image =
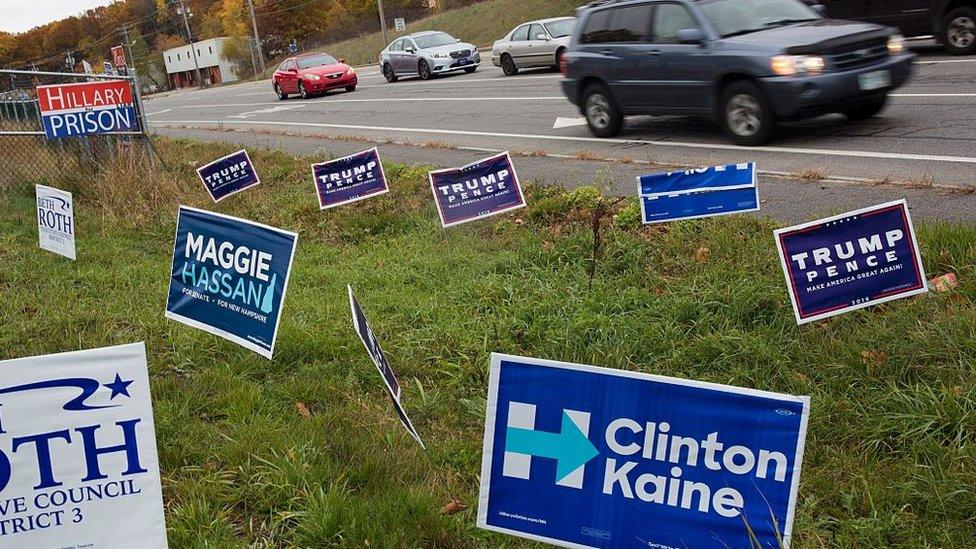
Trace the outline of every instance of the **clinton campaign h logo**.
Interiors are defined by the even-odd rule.
[[[495,354],[491,364],[478,519],[479,527],[561,545],[592,547],[756,547],[780,548],[780,540],[789,545],[809,406],[808,398],[595,367]]]

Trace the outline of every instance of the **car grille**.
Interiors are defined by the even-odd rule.
[[[337,73],[329,74],[328,73],[327,78],[332,79],[337,79],[341,77],[342,77],[343,73],[341,72]]]
[[[887,41],[883,39],[850,44],[840,47],[826,56],[831,70],[846,70],[871,65],[888,58]]]
[[[465,49],[465,50],[454,51],[450,53],[451,57],[455,59],[459,59],[464,57],[468,57],[472,54],[470,50]]]

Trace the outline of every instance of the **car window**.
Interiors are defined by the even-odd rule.
[[[757,32],[765,29],[794,23],[817,20],[823,18],[809,6],[795,0],[701,0],[699,4],[704,15],[722,38]]]
[[[298,67],[296,62],[293,60],[289,60],[287,63],[287,70],[297,70]]]
[[[686,8],[678,4],[659,4],[654,18],[653,29],[653,43],[674,44],[680,43],[678,36],[678,32],[683,29],[698,28],[698,25]]]
[[[514,41],[523,41],[528,39],[528,35],[529,25],[523,25],[517,29],[513,32],[511,40]]]
[[[414,40],[421,48],[426,49],[456,43],[457,41],[454,37],[442,32],[432,33],[434,34],[423,35],[418,37]]]
[[[397,39],[399,40],[396,40],[387,47],[388,51],[393,52],[402,50],[402,40]]]
[[[532,24],[529,31],[529,40],[538,40],[540,35],[546,36],[545,31],[542,26],[543,25],[537,24]]]
[[[571,35],[575,27],[576,22],[575,19],[566,19],[564,20],[554,21],[544,24],[551,37],[555,39]]]
[[[646,41],[649,37],[653,7],[651,3],[632,6],[601,10],[591,15],[581,36],[581,43],[610,43]]]
[[[402,50],[404,51],[408,49],[408,48],[412,48],[416,51],[417,48],[415,43],[412,40],[408,39],[403,39],[402,44]]]
[[[278,69],[280,71],[284,71],[288,69],[289,60],[288,62],[286,59],[286,61],[282,63]]]
[[[319,54],[313,56],[303,57],[298,60],[298,68],[305,69],[318,66],[333,65],[339,62],[332,56],[325,54]]]

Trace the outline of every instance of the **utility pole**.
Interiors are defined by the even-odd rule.
[[[193,43],[192,36],[188,22],[188,15],[184,0],[178,0],[179,4],[179,13],[182,15],[187,35],[188,42],[194,62],[198,85],[201,88],[205,87],[200,70],[195,48]]]
[[[379,15],[380,19],[383,39],[383,47],[385,48],[388,43],[387,30],[383,4],[383,0],[378,0]]]
[[[253,0],[247,0],[249,9],[253,32],[255,46],[257,50],[257,55],[260,65],[260,69],[262,73],[266,70],[262,47],[258,32],[253,4]]]
[[[72,55],[72,53],[70,50],[66,52],[65,64],[73,74],[76,71],[74,69],[75,59]]]
[[[134,63],[135,59],[132,53],[131,47],[131,43],[129,39],[128,28],[129,30],[129,24],[125,24],[119,29],[122,33],[124,38],[124,44],[126,52],[128,56],[128,60],[127,64],[132,63],[134,69]]]

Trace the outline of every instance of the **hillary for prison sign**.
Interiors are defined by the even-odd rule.
[[[0,547],[23,548],[166,549],[167,543],[145,347],[142,343],[114,347],[0,361]]]
[[[568,547],[738,548],[743,547],[780,548],[779,540],[789,545],[809,411],[809,398],[624,371],[513,356],[493,354],[491,362],[478,515],[479,527]]]
[[[803,324],[876,304],[926,292],[925,277],[921,258],[906,202],[901,200],[775,231],[776,242],[787,283],[797,322]]]
[[[53,139],[114,132],[129,132],[138,130],[138,123],[130,85],[126,80],[110,80],[106,81],[38,86],[37,93],[43,126],[47,139]]]

